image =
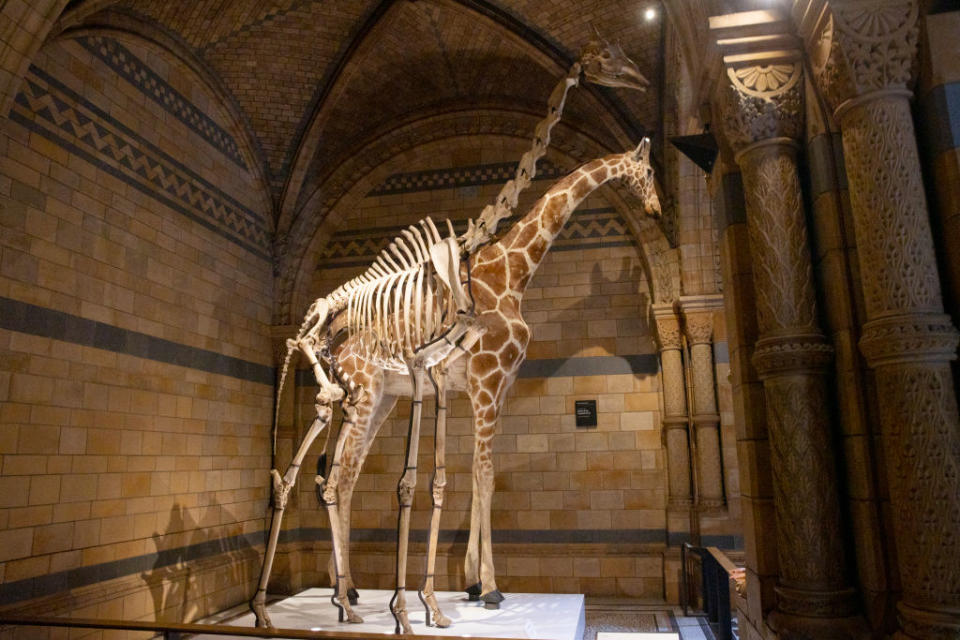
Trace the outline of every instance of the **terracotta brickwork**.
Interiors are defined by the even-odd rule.
[[[496,491],[492,506],[498,585],[506,591],[582,592],[595,595],[662,597],[668,590],[675,594],[677,578],[666,567],[667,546],[664,451],[662,446],[659,365],[649,314],[650,293],[638,250],[621,216],[603,191],[589,198],[574,215],[531,282],[524,299],[524,315],[533,333],[527,359],[510,393],[495,443]],[[312,289],[319,296],[356,274],[399,229],[429,214],[437,223],[448,217],[457,222],[477,213],[497,192],[503,181],[501,168],[522,153],[524,143],[510,140],[495,146],[462,139],[448,153],[411,154],[410,171],[389,176],[373,189],[324,245]],[[395,486],[402,468],[409,402],[402,399],[381,430],[366,463],[353,500],[354,546],[351,557],[352,574],[360,587],[389,586],[396,523]],[[469,401],[457,392],[448,405],[447,495],[443,511],[438,588],[461,589],[463,545],[469,524],[473,441]],[[313,495],[316,455],[307,459],[301,481],[299,527],[317,533],[327,528]],[[413,522],[414,531],[428,528],[432,447],[428,436],[421,446],[420,475]],[[522,214],[570,163],[562,157],[550,157],[516,210]],[[705,524],[705,533],[724,546],[738,543],[736,525],[722,517]],[[586,399],[597,401],[598,427],[589,430],[575,427],[574,401]],[[300,417],[304,422],[313,412],[313,377],[300,371]],[[299,556],[303,570],[315,562],[314,579],[326,583],[327,544],[301,549],[318,552],[316,561]],[[409,585],[418,583],[422,562],[413,558]],[[724,388],[728,369],[724,352],[716,374]],[[425,434],[431,433],[432,400],[427,400]],[[721,392],[721,403],[729,418],[729,391]],[[729,455],[727,471],[736,477],[735,457]],[[726,345],[722,326],[716,339]]]
[[[0,203],[3,229],[0,262],[0,439],[0,606],[21,606],[28,599],[33,613],[115,618],[181,620],[197,618],[243,599],[255,580],[267,501],[268,440],[273,376],[268,328],[271,302],[270,223],[248,171],[250,156],[236,127],[193,72],[137,40],[90,37],[48,43],[32,61],[0,134]]]

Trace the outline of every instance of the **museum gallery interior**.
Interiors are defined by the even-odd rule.
[[[3,0],[0,14],[0,638],[148,638],[180,624],[231,624],[270,633],[302,617],[301,629],[482,636],[526,637],[588,639],[591,606],[662,614],[675,635],[680,607],[730,609],[739,639],[960,639],[960,371],[956,370],[960,320],[960,1],[937,0]],[[41,617],[100,621],[89,628],[35,625]],[[546,601],[561,635],[548,635],[533,612]],[[690,637],[732,637],[704,621]]]

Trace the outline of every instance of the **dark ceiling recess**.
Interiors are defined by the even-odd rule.
[[[718,153],[718,146],[712,133],[707,131],[699,134],[684,136],[677,136],[669,138],[670,143],[692,161],[706,173],[710,173]]]

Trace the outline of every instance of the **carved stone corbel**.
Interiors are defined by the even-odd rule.
[[[943,310],[939,278],[909,101],[917,54],[919,5],[916,0],[853,0],[830,2],[815,25],[808,46],[816,81],[840,123],[867,318],[859,345],[875,374],[897,557],[902,588],[899,638],[960,638],[960,564],[956,559],[956,542],[960,528],[960,422],[949,361],[956,357],[957,332]]]
[[[723,59],[723,75],[715,102],[723,133],[742,172],[754,280],[759,337],[752,361],[764,386],[771,453],[779,567],[776,611],[770,614],[769,623],[783,638],[858,638],[865,626],[857,616],[858,604],[848,577],[830,416],[827,376],[833,353],[818,324],[811,254],[796,158],[803,129],[803,66],[797,40],[787,31],[786,20],[775,20],[775,11],[738,13],[710,20]],[[757,41],[773,44],[769,51],[758,50]]]

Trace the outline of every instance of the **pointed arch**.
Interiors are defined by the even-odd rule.
[[[132,39],[174,59],[188,68],[198,82],[212,95],[239,141],[239,150],[256,182],[256,191],[264,216],[264,220],[272,229],[274,220],[273,212],[274,208],[266,176],[266,162],[249,122],[230,92],[224,87],[219,78],[180,38],[160,25],[129,12],[111,9],[92,14],[88,13],[81,24],[61,29],[48,41],[75,39],[87,36],[106,36]],[[68,17],[70,23],[76,22]]]

